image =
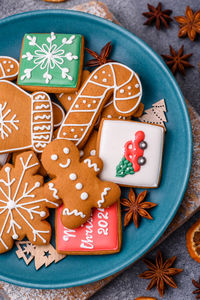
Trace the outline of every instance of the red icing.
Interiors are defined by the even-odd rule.
[[[139,143],[144,140],[145,136],[144,132],[142,131],[137,131],[135,134],[135,139],[133,143],[133,141],[129,141],[125,143],[125,151],[124,155],[126,159],[132,163],[134,171],[136,172],[140,170],[140,166],[138,163],[138,158],[141,156],[143,156],[144,150],[139,147]]]
[[[60,220],[60,215],[62,210],[62,206],[58,208],[57,215],[56,233],[57,245],[57,250],[62,251],[76,251],[89,252],[107,250],[117,250],[119,245],[118,236],[118,206],[116,202],[115,204],[108,208],[102,209],[95,209],[91,217],[85,224],[78,228],[73,230],[65,228],[62,224]]]

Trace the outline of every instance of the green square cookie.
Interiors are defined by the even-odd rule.
[[[70,92],[75,91],[79,88],[83,64],[84,42],[84,38],[79,34],[56,34],[52,32],[48,34],[25,34],[23,41],[20,62],[20,66],[18,78],[18,85],[29,91],[35,91],[42,90],[48,92]]]

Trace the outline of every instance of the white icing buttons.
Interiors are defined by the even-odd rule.
[[[63,150],[63,151],[65,154],[69,154],[69,152],[70,152],[68,147],[65,147]]]
[[[105,74],[106,73],[104,69],[102,72],[102,74]]]
[[[81,200],[87,200],[88,196],[89,195],[85,192],[83,192],[80,197],[81,197]]]
[[[112,116],[111,115],[107,115],[107,118],[112,118]]]
[[[84,99],[83,102],[85,104],[88,102]]]
[[[54,162],[55,161],[58,159],[58,155],[54,154],[52,156],[51,154],[51,158]]]
[[[96,75],[95,74],[94,79],[98,79],[98,76]]]
[[[128,90],[131,90],[131,86],[128,86]]]
[[[79,105],[77,104],[76,103],[75,108],[79,108]]]
[[[107,82],[107,79],[105,78],[104,77],[102,81],[104,82]]]
[[[135,87],[138,88],[139,88],[139,84],[135,84]]]
[[[68,96],[67,100],[68,98],[68,101],[70,101],[72,100],[71,96]]]
[[[78,139],[78,135],[74,135],[75,140],[77,137]]]
[[[91,104],[86,105],[88,106],[89,109],[91,106]]]
[[[124,89],[120,89],[120,93],[123,94],[125,92]]]
[[[71,173],[69,176],[70,180],[74,181],[75,180],[77,179],[77,175],[75,173]]]
[[[73,128],[69,131],[74,132],[76,130]]]
[[[81,190],[83,187],[82,183],[78,182],[80,183],[77,183],[75,187],[76,187],[77,190]]]
[[[94,105],[96,102],[96,100],[93,100]]]

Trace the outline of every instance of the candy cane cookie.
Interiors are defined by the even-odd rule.
[[[105,104],[113,93],[113,103],[115,110],[119,115],[126,116],[130,116],[137,110],[141,100],[142,94],[142,88],[140,80],[136,73],[128,67],[119,63],[113,62],[102,65],[93,71],[78,93],[77,97],[68,111],[58,133],[58,139],[67,139],[72,141],[80,148],[84,145],[102,110]]]

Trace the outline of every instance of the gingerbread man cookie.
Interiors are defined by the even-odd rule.
[[[31,243],[39,245],[48,244],[51,237],[51,227],[49,223],[45,221],[49,214],[48,207],[53,208],[57,208],[59,205],[59,199],[52,196],[52,190],[50,190],[48,184],[43,185],[43,177],[36,174],[40,166],[40,164],[36,156],[33,151],[27,151],[17,156],[15,165],[7,164],[0,170],[0,254],[11,249],[14,243],[14,240],[22,240],[26,235]],[[49,198],[53,198],[50,201]]]
[[[63,207],[61,215],[61,221],[64,226],[68,228],[76,228],[85,223],[91,214],[91,210],[93,207],[100,208],[105,208],[110,206],[118,200],[119,200],[121,192],[119,186],[111,182],[102,181],[96,176],[101,172],[103,165],[102,161],[97,156],[90,156],[80,163],[80,155],[78,149],[73,142],[65,140],[55,140],[47,146],[42,154],[42,163],[47,172],[52,179],[52,180],[48,182],[49,187],[54,191],[54,196],[63,201]]]
[[[58,138],[74,141],[75,144],[81,149],[87,140],[105,104],[113,93],[113,105],[115,110],[119,115],[127,117],[132,115],[137,110],[141,100],[142,94],[142,87],[138,75],[132,70],[123,64],[112,62],[103,65],[94,70],[79,91],[77,96],[67,113],[58,133]]]

